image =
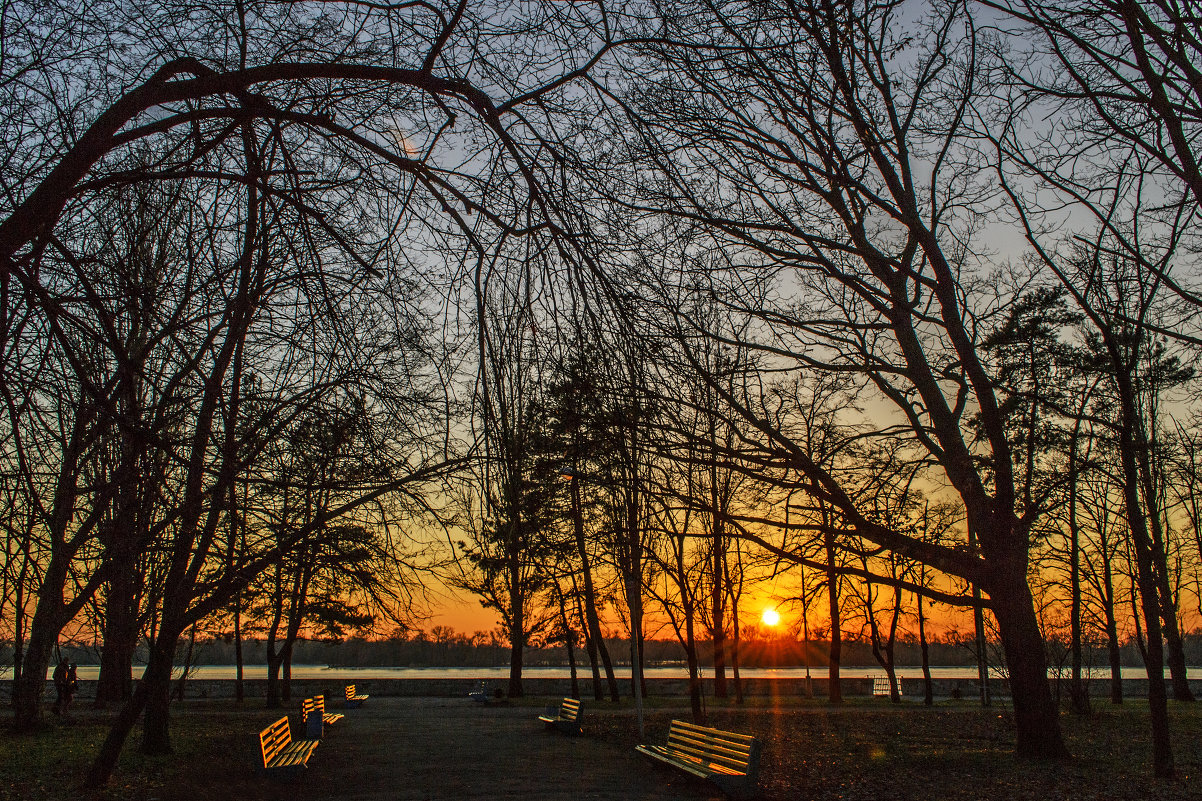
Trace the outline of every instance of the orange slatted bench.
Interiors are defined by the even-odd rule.
[[[705,727],[679,720],[672,720],[667,745],[638,745],[635,750],[649,758],[696,777],[710,781],[729,795],[744,795],[754,793],[761,749],[760,741],[752,736]]]

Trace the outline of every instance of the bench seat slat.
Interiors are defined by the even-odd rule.
[[[710,771],[704,769],[703,765],[694,761],[681,759],[661,746],[650,746],[638,745],[636,750],[652,758],[670,765],[699,778],[708,779],[712,775]]]
[[[696,755],[706,761],[721,762],[736,766],[745,766],[751,759],[751,752],[741,752],[731,751],[716,744],[687,740],[675,739],[669,741],[668,747],[682,752]]]
[[[728,755],[732,758],[746,758],[751,754],[752,747],[715,738],[702,737],[690,734],[682,735],[678,733],[669,737],[668,745],[679,745],[683,747],[694,747]]]
[[[722,743],[691,738],[670,738],[667,744],[670,748],[678,748],[682,750],[696,751],[735,762],[747,762],[750,758],[751,752],[726,748]]]
[[[733,768],[719,763],[706,760],[668,748],[661,746],[644,746],[655,751],[660,755],[667,757],[672,760],[676,760],[709,773],[720,773],[732,776],[739,776],[746,775],[746,771]]]

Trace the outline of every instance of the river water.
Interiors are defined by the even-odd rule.
[[[356,668],[293,664],[292,677],[296,679],[366,680],[371,679],[501,679],[509,677],[509,666],[481,667],[368,667]],[[740,670],[743,678],[763,678],[802,679],[807,675],[806,667],[762,668],[747,667]],[[190,677],[202,680],[232,680],[237,676],[234,665],[201,665],[193,668]],[[945,666],[931,668],[932,678],[974,680],[978,675],[975,667]],[[531,678],[567,678],[570,674],[568,666],[534,666],[523,669],[523,676]],[[680,679],[688,676],[684,665],[649,666],[645,672],[648,678]],[[880,666],[842,666],[840,675],[846,678],[885,675]],[[266,679],[267,665],[245,665],[244,672],[245,679]],[[79,665],[78,676],[81,680],[93,680],[98,676],[99,666]],[[1146,679],[1144,668],[1131,666],[1122,668],[1123,679]],[[919,666],[904,666],[897,669],[900,678],[921,678],[922,672]],[[1109,667],[1095,667],[1087,674],[1095,678],[1110,678]],[[808,674],[817,679],[827,678],[826,667],[811,667]],[[1189,678],[1202,680],[1202,667],[1190,667],[1187,672]],[[630,677],[629,667],[615,666],[615,673],[621,677]],[[0,669],[0,680],[12,678],[12,668]],[[579,675],[586,678],[590,671],[587,665],[578,668]],[[1067,677],[1069,672],[1065,668],[1060,675]],[[135,668],[135,676],[140,675],[140,668]],[[1050,676],[1057,675],[1054,669],[1049,671]],[[1002,673],[994,671],[992,675],[1000,677]],[[712,675],[711,669],[704,674]]]

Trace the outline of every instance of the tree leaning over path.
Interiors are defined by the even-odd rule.
[[[1013,693],[1019,755],[1043,759],[1067,757],[1048,680],[1043,638],[1027,579],[1031,526],[1041,508],[1024,506],[1016,491],[1014,459],[991,376],[978,349],[971,290],[973,203],[983,196],[985,171],[966,161],[964,113],[977,92],[976,35],[972,16],[957,2],[935,2],[919,11],[899,4],[668,4],[648,26],[640,56],[647,77],[608,97],[617,130],[626,127],[630,169],[617,182],[597,172],[596,189],[633,213],[670,218],[732,255],[712,266],[684,250],[685,269],[708,276],[709,292],[725,300],[731,312],[753,318],[756,335],[738,343],[798,368],[860,373],[895,410],[895,423],[912,433],[916,459],[931,459],[962,501],[978,550],[928,542],[881,524],[842,483],[761,414],[694,363],[715,389],[805,478],[804,490],[833,509],[835,527],[983,588],[999,626]],[[745,307],[748,287],[771,286],[771,306]],[[980,434],[975,442],[966,431],[971,408],[980,416]],[[688,333],[696,322],[676,315],[673,321]]]
[[[147,675],[121,714],[90,777],[97,785],[107,779],[125,736],[143,708],[148,708],[146,748],[166,749],[166,683],[176,640],[190,625],[219,608],[281,553],[271,548],[231,564],[219,581],[206,572],[223,529],[226,503],[253,453],[236,442],[241,361],[256,342],[252,333],[281,308],[270,298],[280,286],[255,280],[280,264],[265,235],[267,219],[286,208],[301,253],[313,258],[295,279],[315,277],[334,264],[377,279],[401,252],[395,238],[414,218],[443,243],[530,229],[530,214],[519,220],[507,202],[492,203],[491,189],[503,185],[537,217],[548,212],[530,156],[521,110],[579,76],[608,45],[601,26],[582,24],[586,12],[568,7],[544,9],[546,28],[558,31],[532,47],[527,19],[515,19],[500,6],[415,4],[393,9],[360,2],[274,5],[115,1],[82,8],[56,2],[18,10],[29,15],[4,28],[6,61],[0,87],[14,112],[5,131],[9,151],[23,141],[18,167],[5,174],[6,199],[0,221],[0,291],[5,303],[2,337],[6,341],[16,320],[37,318],[77,382],[82,426],[95,419],[108,427],[125,423],[112,387],[94,380],[81,354],[100,342],[79,340],[78,294],[45,279],[40,267],[44,253],[71,254],[62,229],[96,196],[112,188],[147,182],[203,182],[242,195],[224,262],[235,281],[216,341],[207,343],[195,425],[177,466],[184,479],[165,548],[156,638]],[[424,454],[384,475],[311,525],[326,526],[334,516],[440,476],[460,462]],[[61,613],[38,626],[37,641],[52,643],[67,620]],[[83,38],[38,36],[45,25],[89,32]],[[40,690],[32,689],[25,718],[32,725]],[[56,107],[41,100],[61,92],[72,101]],[[482,179],[473,166],[487,161],[493,170]],[[150,158],[135,164],[127,155],[144,150]],[[103,584],[104,572],[87,578],[88,587]],[[534,68],[511,70],[513,57]],[[52,601],[60,590],[52,586],[43,595]],[[86,82],[98,91],[75,93]]]

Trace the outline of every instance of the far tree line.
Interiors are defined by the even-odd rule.
[[[85,628],[102,639],[99,699],[116,710],[88,780],[102,786],[139,720],[144,752],[169,752],[172,665],[208,629],[262,631],[273,676],[285,670],[302,635],[336,638],[416,625],[444,582],[473,593],[498,615],[517,696],[528,645],[580,642],[595,688],[619,695],[612,665],[629,662],[638,701],[650,621],[663,621],[684,653],[699,719],[700,642],[709,642],[716,694],[739,667],[750,598],[773,598],[805,640],[826,639],[830,675],[837,678],[845,633],[863,637],[891,679],[902,639],[928,644],[931,621],[968,614],[978,653],[996,642],[1013,697],[1017,754],[1046,760],[1068,757],[1049,680],[1050,640],[1067,643],[1074,713],[1089,711],[1082,667],[1096,644],[1117,672],[1124,643],[1135,642],[1147,670],[1154,773],[1174,774],[1168,699],[1191,702],[1184,635],[1202,612],[1198,389],[1202,86],[1197,11],[1172,2],[933,0],[885,2],[277,3],[248,0],[41,0],[6,5],[0,62],[0,490],[4,545],[0,617],[13,648],[14,729],[37,730],[49,664],[59,640]],[[621,656],[606,642],[603,619],[624,635]],[[130,675],[140,647],[146,662],[135,687]]]
[[[354,636],[338,640],[298,639],[291,651],[292,665],[326,669],[475,667],[493,669],[506,667],[510,647],[497,630],[460,633],[442,625],[429,630],[370,637]],[[821,637],[809,640],[796,639],[794,632],[747,626],[739,651],[742,668],[812,668],[814,676],[823,679],[831,640]],[[229,670],[236,669],[238,652],[242,654],[244,667],[261,668],[266,664],[267,643],[261,636],[251,635],[238,644],[228,633],[204,633],[177,655],[176,689],[198,675],[197,668],[223,668],[222,681],[230,681]],[[948,630],[925,641],[927,665],[977,669],[976,636],[971,630]],[[676,639],[646,639],[643,656],[646,665],[676,676],[685,664],[685,651]],[[842,637],[842,663],[860,670],[851,676],[880,675],[870,638],[850,631]],[[569,644],[548,641],[529,646],[523,661],[527,667],[569,668]],[[64,641],[59,644],[55,655],[81,666],[96,664],[103,642]],[[903,669],[923,666],[923,643],[911,632],[899,637],[895,647],[895,664]],[[1047,644],[1058,682],[1067,697],[1070,674],[1068,643],[1054,638]],[[1120,663],[1129,670],[1144,665],[1139,641],[1130,638],[1120,647]],[[1109,653],[1098,641],[1085,648],[1086,664],[1104,676]],[[1193,632],[1184,636],[1187,659],[1192,665],[1202,661],[1202,636]],[[713,666],[713,643],[703,639],[697,643],[700,664],[706,671]],[[614,630],[605,638],[611,653],[625,653],[629,643]],[[575,672],[555,674],[572,678],[577,695],[588,678],[578,663]],[[293,698],[288,675],[281,669],[280,700]],[[264,680],[264,674],[247,670],[233,684]],[[0,661],[11,662],[11,647],[0,647]],[[135,664],[144,663],[145,643],[135,651]],[[997,656],[997,643],[988,642],[986,658]],[[963,687],[975,689],[975,678],[960,678]],[[732,670],[731,683],[737,688],[742,677]],[[628,678],[622,679],[623,694],[630,694]],[[1004,682],[1004,675],[992,674],[993,683]],[[619,662],[625,673],[629,665]],[[570,647],[580,648],[579,640]]]

